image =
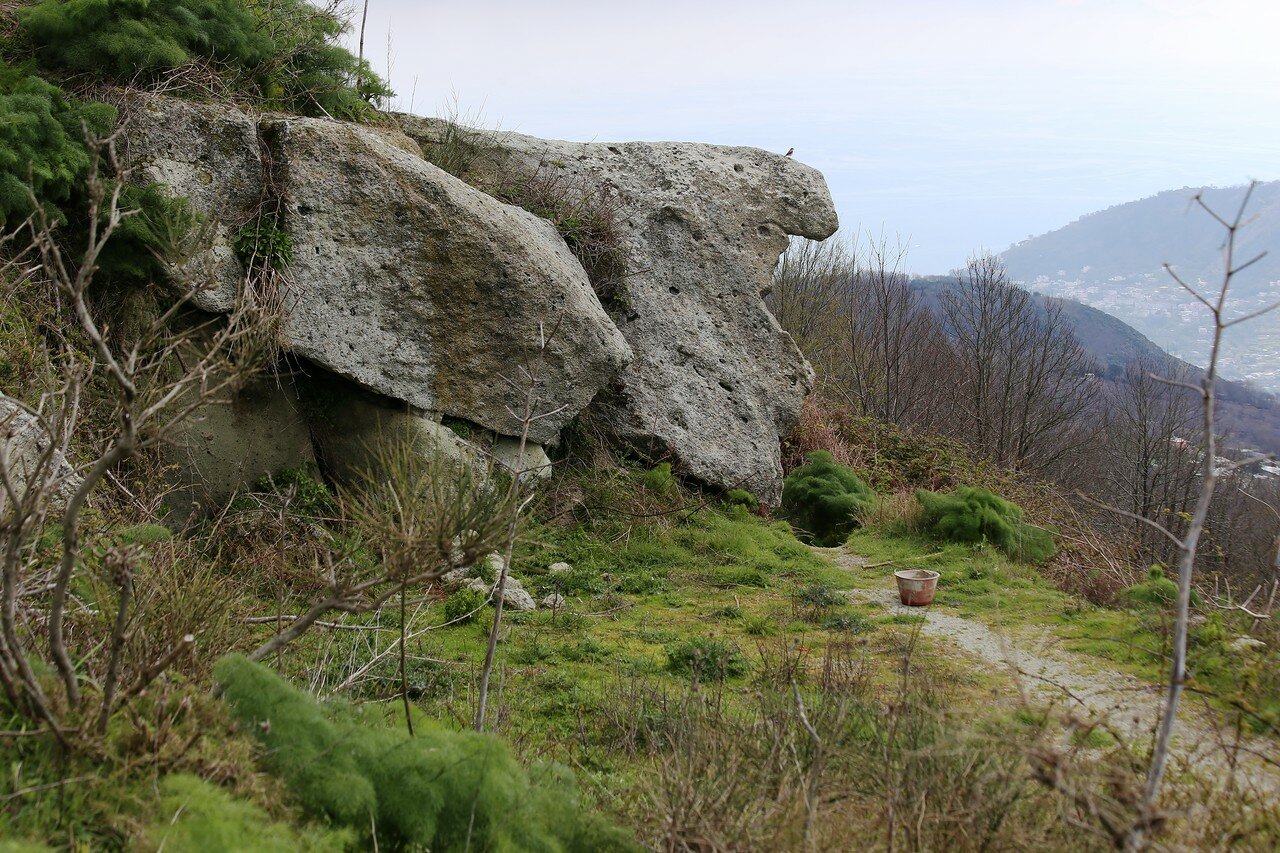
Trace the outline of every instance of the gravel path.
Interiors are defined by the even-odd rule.
[[[923,616],[922,630],[926,635],[948,641],[984,663],[1008,671],[1026,696],[1054,702],[1083,717],[1104,722],[1110,731],[1127,741],[1149,739],[1158,722],[1164,699],[1164,687],[1102,666],[1094,659],[1064,651],[1047,631],[1038,636],[1025,633],[1012,636],[998,632],[977,621],[936,608],[907,607],[899,603],[896,588],[887,586],[868,589],[849,589],[845,593],[853,602],[874,602],[883,606],[887,613]],[[1175,743],[1176,754],[1191,768],[1220,773],[1228,766],[1228,757],[1210,713],[1194,695],[1184,693]],[[1272,738],[1250,738],[1242,744],[1239,770],[1264,788],[1280,792],[1280,749]],[[854,572],[868,561],[841,548],[815,549],[831,558],[840,567]]]

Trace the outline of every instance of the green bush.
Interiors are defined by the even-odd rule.
[[[89,168],[90,156],[85,144],[85,133],[100,137],[109,134],[117,121],[115,110],[106,104],[77,102],[56,86],[23,70],[0,62],[0,226],[12,226],[32,212],[31,192],[53,220],[65,221],[68,210]]]
[[[446,622],[467,622],[474,621],[478,613],[488,600],[488,596],[475,589],[468,587],[464,587],[455,592],[445,601],[443,611]]]
[[[667,669],[673,673],[693,676],[702,681],[720,681],[726,678],[745,675],[749,670],[749,664],[739,648],[735,644],[716,638],[699,637],[668,645],[665,649],[668,660]]]
[[[875,629],[875,624],[865,616],[855,613],[833,615],[825,621],[824,626],[827,630],[836,631],[857,635],[870,632]]]
[[[368,66],[335,42],[345,29],[344,21],[301,0],[40,0],[19,12],[18,19],[43,67],[127,84],[146,83],[175,69],[198,62],[210,64],[232,89],[253,91],[264,104],[308,115],[324,115],[356,121],[370,114],[369,100],[390,95],[385,83]]]
[[[796,609],[807,619],[811,621],[817,621],[828,615],[833,608],[846,603],[846,599],[836,590],[827,584],[817,583],[798,588],[793,594],[793,603]]]
[[[298,830],[288,824],[273,822],[262,809],[251,803],[235,799],[227,792],[195,776],[184,774],[166,776],[160,783],[160,819],[147,830],[147,840],[153,849],[165,849],[190,853],[220,853],[227,850],[251,850],[255,853],[286,853],[297,850],[341,852],[350,848],[354,839],[349,831],[315,830]]]
[[[395,849],[575,851],[635,849],[622,831],[583,807],[569,772],[552,766],[525,771],[498,739],[473,733],[447,731],[420,717],[415,723],[415,738],[390,727],[374,711],[329,703],[324,710],[311,698],[274,674],[238,655],[220,661],[214,670],[235,718],[263,743],[266,768],[281,777],[305,809],[366,836],[375,826],[379,842]]]
[[[643,474],[641,482],[644,488],[655,494],[667,497],[672,497],[678,494],[678,486],[672,471],[672,465],[668,462],[662,462]]]
[[[785,479],[781,508],[798,530],[814,544],[829,547],[841,544],[872,508],[875,498],[873,491],[849,469],[836,463],[829,452],[815,451],[807,455],[808,462],[792,471]]]
[[[292,236],[278,224],[274,217],[264,214],[245,224],[237,233],[232,244],[233,250],[246,268],[268,266],[273,269],[283,269],[293,261],[294,246]]]
[[[1147,580],[1126,588],[1122,597],[1133,605],[1160,608],[1170,607],[1176,602],[1178,594],[1178,584],[1166,576],[1162,566],[1157,564],[1150,567]],[[1191,592],[1191,602],[1197,606],[1200,602],[1200,598],[1194,588]]]
[[[947,494],[916,490],[915,495],[923,509],[921,526],[942,540],[963,543],[990,543],[1012,558],[1030,562],[1043,562],[1051,558],[1056,550],[1051,532],[1024,523],[1021,508],[983,488],[962,486]]]
[[[760,506],[759,502],[754,494],[749,491],[742,489],[730,489],[725,493],[724,502],[727,506],[735,506],[742,507],[753,513],[758,513]]]

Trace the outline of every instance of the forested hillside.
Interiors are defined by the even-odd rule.
[[[1194,200],[1198,193],[1213,208],[1234,212],[1243,201],[1244,187],[1173,190],[1094,213],[1050,233],[1026,240],[1001,253],[1012,278],[1041,293],[1074,299],[1119,317],[1173,354],[1194,364],[1203,364],[1209,343],[1206,329],[1199,318],[1200,305],[1163,270],[1167,262],[1187,283],[1214,282],[1221,276],[1221,239],[1201,226],[1202,213]],[[1280,182],[1257,183],[1251,198],[1249,224],[1242,232],[1236,261],[1239,265],[1265,252],[1265,256],[1240,273],[1233,285],[1233,309],[1242,315],[1280,299],[1280,254],[1273,249],[1280,237]],[[1280,392],[1280,332],[1273,322],[1254,329],[1246,340],[1229,341],[1224,369],[1229,378],[1250,380],[1271,393]]]

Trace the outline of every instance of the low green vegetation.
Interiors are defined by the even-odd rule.
[[[1042,564],[1055,554],[1052,532],[1025,523],[1021,507],[980,487],[962,486],[947,494],[918,490],[914,493],[923,510],[919,525],[941,540],[965,543],[991,543],[1013,558]]]
[[[476,849],[587,851],[632,849],[625,835],[599,817],[582,810],[572,778],[565,770],[542,766],[526,771],[495,738],[438,728],[425,718],[416,721],[414,736],[395,730],[377,711],[331,704],[324,708],[268,670],[237,656],[220,661],[215,673],[236,718],[264,744],[266,765],[284,780],[306,810],[367,838],[374,832],[389,843],[447,850]]]
[[[815,451],[808,454],[806,464],[796,468],[786,477],[782,499],[782,510],[805,538],[827,548],[840,544],[872,508],[875,502],[875,494],[852,470],[835,462],[831,454],[825,451]]]
[[[263,107],[357,121],[372,117],[371,100],[387,97],[391,92],[370,66],[336,43],[347,26],[339,16],[301,0],[149,0],[143,3],[100,0],[41,0],[18,10],[17,20],[39,65],[48,72],[79,75],[126,85],[146,85],[182,69],[202,67],[217,89],[240,98],[250,92]]]

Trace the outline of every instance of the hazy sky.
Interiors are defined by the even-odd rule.
[[[485,124],[541,136],[577,140],[686,140],[787,149],[826,174],[845,229],[882,230],[910,242],[910,269],[923,273],[947,271],[980,246],[1001,251],[1014,241],[1061,226],[1082,214],[1172,188],[1280,178],[1280,3],[1275,0],[898,0],[839,2],[832,0],[646,0],[634,2],[370,0],[365,53],[385,72],[388,36],[397,108],[438,115],[454,98],[464,113],[482,112]]]

